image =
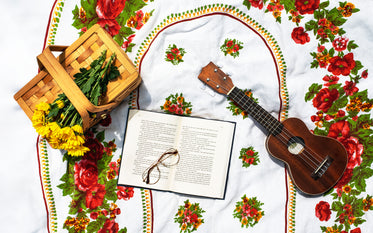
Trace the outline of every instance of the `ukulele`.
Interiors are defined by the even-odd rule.
[[[240,108],[248,113],[253,119],[259,123],[267,134],[266,147],[270,155],[282,161],[286,164],[289,175],[295,186],[302,192],[309,195],[319,195],[324,193],[331,189],[337,182],[343,174],[347,165],[348,156],[344,146],[338,141],[332,138],[323,136],[316,136],[309,131],[304,122],[297,118],[289,118],[281,122],[279,121],[238,88],[234,86],[230,78],[214,64],[211,61],[207,66],[203,67],[201,72],[198,77],[202,81],[218,93],[225,95],[229,98]]]

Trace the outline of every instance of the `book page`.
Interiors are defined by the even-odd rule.
[[[175,147],[177,137],[178,121],[178,117],[174,116],[164,117],[168,115],[138,110],[130,110],[129,113],[122,158],[120,173],[118,179],[118,184],[124,184],[133,186],[167,190],[170,185],[170,175],[171,169],[158,164],[160,172],[160,179],[155,185],[148,185],[143,181],[142,176],[143,172],[167,150]],[[159,175],[157,169],[153,169],[155,170],[151,173],[153,180]]]
[[[223,198],[224,194],[235,125],[234,123],[193,117],[185,117],[147,111],[130,109],[129,113],[125,138],[120,172],[118,180],[118,184],[154,189],[171,191],[200,196],[219,198]],[[171,148],[174,148],[178,150],[180,158],[178,163],[173,166],[165,166],[158,164],[160,175],[156,168],[151,172],[152,180],[158,175],[160,178],[157,183],[151,185],[143,182],[142,177],[143,172],[157,160],[166,151]]]
[[[180,162],[176,168],[172,190],[183,192],[187,189],[189,194],[205,196],[210,196],[218,198],[222,198],[224,194],[232,143],[234,130],[234,123],[212,120],[208,120],[197,118],[188,117],[182,119],[180,126],[180,135],[177,147],[180,153]]]

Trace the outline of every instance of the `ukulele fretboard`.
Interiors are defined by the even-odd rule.
[[[281,132],[281,131],[283,127],[282,123],[280,122],[268,112],[264,109],[237,87],[235,87],[229,92],[228,97],[232,99],[238,106],[240,108],[249,114],[250,116],[267,130],[268,133],[275,135]]]

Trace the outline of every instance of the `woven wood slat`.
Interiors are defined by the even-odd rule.
[[[41,71],[28,83],[13,96],[30,119],[31,119],[36,105],[41,102],[51,103],[57,98],[60,93],[67,92],[71,101],[77,105],[84,104],[80,106],[75,106],[84,117],[82,115],[85,130],[97,123],[109,112],[114,108],[140,84],[141,78],[133,64],[124,52],[108,33],[98,25],[94,25],[76,41],[68,47],[60,46],[50,46],[49,50],[61,51],[61,54],[56,58],[51,58],[50,54],[44,50],[42,54],[38,56],[45,61],[49,59],[56,59],[58,67],[46,67],[51,64],[57,64],[52,61],[44,64],[41,60],[38,60]],[[105,96],[103,97],[99,106],[95,106],[86,100],[85,96],[81,93],[71,93],[71,90],[64,90],[59,83],[66,87],[72,82],[66,79],[72,80],[74,75],[82,68],[89,68],[90,63],[100,56],[104,50],[107,50],[107,60],[113,53],[117,54],[115,64],[119,69],[120,76],[108,84],[108,90]],[[88,111],[96,114],[96,118],[85,119]],[[60,77],[54,77],[47,70],[57,70],[52,72]],[[61,67],[64,72],[57,72]],[[61,77],[69,77],[64,79],[61,82]],[[63,73],[68,75],[59,75]],[[82,98],[78,100],[74,98]]]

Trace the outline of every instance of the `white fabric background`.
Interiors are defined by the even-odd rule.
[[[1,232],[47,232],[46,226],[47,218],[41,189],[36,152],[36,134],[29,120],[13,98],[13,95],[37,73],[36,56],[42,51],[45,33],[53,1],[39,0],[30,1],[24,0],[16,0],[0,2],[2,29],[0,40],[0,63],[1,73],[0,98],[2,110],[0,115],[2,152],[0,156],[0,209]],[[310,114],[315,111],[310,103],[304,105],[304,95],[310,85],[319,81],[324,72],[309,68],[310,60],[309,51],[315,51],[316,43],[310,43],[304,46],[294,44],[290,37],[291,27],[285,18],[281,25],[275,23],[272,15],[253,9],[249,12],[255,20],[266,27],[278,42],[283,53],[288,67],[287,74],[287,84],[289,92],[289,116],[298,117],[304,119],[309,127],[314,128],[309,119]],[[373,20],[371,20],[371,9],[373,9],[373,1],[360,0],[352,2],[362,10],[347,22],[344,27],[348,36],[361,46],[353,52],[368,70],[372,70],[373,58],[373,44],[370,40],[373,36]],[[207,63],[208,59],[198,57],[193,48],[194,42],[206,43],[206,52],[209,52],[208,41],[215,41],[220,43],[226,38],[212,37],[205,40],[191,39],[182,43],[187,51],[186,56],[193,56],[193,62],[187,64],[185,70],[178,66],[174,78],[182,81],[177,84],[172,84],[175,91],[188,78],[198,73],[198,65]],[[193,9],[199,5],[204,5],[211,1],[162,1],[157,2],[157,13],[144,27],[143,34],[139,33],[137,37],[146,36],[151,28],[157,25],[159,20],[172,13]],[[201,100],[198,104],[193,101],[195,107],[193,112],[204,117],[225,118],[225,115],[219,115],[219,107],[212,106]],[[218,95],[201,94],[197,80],[195,80],[196,89],[185,89],[181,90],[192,100],[200,98],[212,98],[208,103],[220,103],[226,100]],[[56,38],[56,44],[67,44],[75,40],[77,36],[75,29],[70,26],[72,21],[70,14],[63,14],[62,19],[65,23],[59,27],[59,31],[71,32],[75,37]],[[214,58],[218,58],[226,71],[233,75],[239,75],[246,72],[239,69],[243,64],[233,64],[220,54],[210,54]],[[165,96],[150,94],[158,97],[150,101],[140,102],[140,106],[147,109],[158,109],[163,103]],[[150,90],[149,86],[153,86],[151,79],[147,79],[142,88],[143,94],[154,92],[168,93],[166,87],[159,86]],[[153,57],[151,49],[144,62],[144,69],[157,75],[162,67],[153,68],[148,60]],[[152,49],[158,47],[163,51],[173,40],[172,35],[162,40],[162,34]],[[262,156],[261,163],[267,163],[269,171],[279,171],[276,166],[269,158]],[[271,98],[260,103],[268,110],[278,111]],[[169,203],[176,205],[183,204],[172,198],[166,193],[155,194],[155,198],[162,199],[163,195],[168,197]],[[360,86],[371,89],[373,82],[372,77],[361,81]],[[314,208],[314,203],[305,202],[298,202],[297,208]],[[260,82],[254,88],[256,97],[268,95],[260,90]],[[198,24],[203,24],[205,19],[201,19],[191,26],[198,33]],[[213,227],[207,223],[202,225],[198,232]],[[271,226],[262,226],[258,225],[255,229],[259,232]],[[245,87],[247,83],[243,80],[237,80],[237,85]],[[297,222],[307,222],[301,216],[297,215]],[[215,219],[216,223],[224,222],[224,216]],[[226,206],[216,205],[214,210],[219,211]],[[250,184],[244,180],[238,181],[250,188]],[[213,209],[204,205],[204,209],[212,213]],[[155,232],[161,229],[161,221],[155,228]],[[242,1],[228,2],[242,6]],[[368,221],[372,221],[372,215],[367,214]],[[255,133],[260,134],[255,127],[251,126]],[[268,205],[270,200],[260,200]],[[159,203],[155,202],[154,207],[156,211]],[[258,195],[251,189],[250,195]],[[174,215],[173,210],[164,210]],[[373,98],[372,89],[368,97]],[[279,226],[279,232],[282,232],[283,226]],[[211,28],[212,31],[223,29]],[[235,192],[228,188],[228,193]],[[219,225],[229,230],[228,226]],[[237,222],[236,228],[241,229]],[[184,28],[186,32],[191,28]],[[185,71],[187,78],[181,71]],[[209,28],[209,23],[204,26]],[[170,33],[175,28],[170,28]],[[238,63],[242,59],[236,59]]]
[[[32,78],[36,75],[38,70],[36,60],[36,56],[41,53],[49,16],[53,1],[43,0],[28,1],[24,0],[17,0],[13,1],[0,1],[2,29],[0,39],[0,65],[1,71],[0,102],[2,107],[0,119],[1,137],[0,143],[2,150],[0,157],[0,204],[1,208],[0,217],[2,232],[47,232],[46,225],[47,221],[45,207],[41,189],[36,152],[36,134],[29,120],[13,98],[15,93]]]

